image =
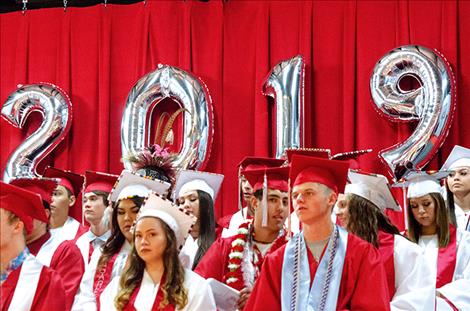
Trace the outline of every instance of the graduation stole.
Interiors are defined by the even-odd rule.
[[[231,249],[229,254],[228,267],[228,271],[224,277],[224,282],[231,287],[240,291],[241,290],[246,287],[252,288],[256,279],[259,275],[264,258],[252,240],[253,232],[250,220],[246,222],[241,224],[231,244]],[[281,230],[284,232],[277,237],[266,254],[267,255],[279,248],[286,243],[286,237],[285,230]]]
[[[457,242],[457,231],[455,226],[449,224],[449,228],[450,240],[448,246],[444,248],[439,248],[438,252],[437,267],[436,288],[439,288],[452,281],[455,268],[456,264]]]
[[[310,267],[307,252],[308,252],[302,231],[296,234],[287,244],[285,250],[282,268],[281,295],[281,305],[283,311],[290,310],[294,311],[299,310],[315,310],[319,311],[328,310],[336,310],[337,303],[343,268],[346,253],[348,236],[347,231],[335,224],[332,236],[329,241],[325,252],[319,264],[311,288],[310,285]]]
[[[163,291],[161,290],[161,286],[159,286],[159,288],[151,310],[160,311],[174,311],[175,309],[174,305],[169,304],[164,308],[162,309],[159,307],[164,298],[163,295]],[[124,307],[123,311],[136,311],[134,304],[135,302],[140,289],[140,284],[139,286],[135,288],[132,294],[129,299],[129,301],[125,307]],[[164,284],[165,280],[163,276],[159,284]]]
[[[109,283],[110,283],[112,274],[112,270],[115,262],[120,252],[117,252],[112,256],[110,260],[103,265],[99,271],[96,271],[94,278],[93,287],[93,292],[95,296],[97,303],[98,307],[99,305],[99,298],[101,294]]]
[[[378,233],[379,246],[379,250],[386,273],[387,281],[390,297],[391,300],[395,294],[396,290],[395,285],[395,278],[394,255],[394,245],[395,235],[393,234],[387,233],[379,230]]]

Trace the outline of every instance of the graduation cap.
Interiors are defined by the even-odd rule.
[[[24,224],[27,234],[31,233],[33,229],[33,219],[39,220],[48,224],[48,218],[42,202],[41,196],[38,194],[4,182],[0,181],[0,208],[7,210],[19,217]]]
[[[262,168],[269,167],[278,167],[282,165],[285,161],[282,159],[271,158],[265,157],[260,157],[248,156],[244,158],[243,159],[238,165],[241,171],[245,170]]]
[[[372,174],[350,170],[349,169],[348,176],[350,184],[347,184],[345,188],[345,194],[351,193],[357,195],[370,201],[383,211],[387,208],[397,211],[402,211],[400,206],[392,194],[387,178],[385,176],[377,174]]]
[[[453,170],[458,167],[470,167],[470,149],[460,146],[456,145],[452,150],[442,167],[441,167],[440,171],[448,171]]]
[[[275,190],[279,190],[283,192],[288,192],[289,190],[288,182],[289,174],[290,167],[287,166],[283,167],[267,168],[248,170],[244,170],[244,175],[253,187],[253,191],[263,190],[261,206],[262,208],[262,226],[267,226],[268,208],[267,204],[268,192],[269,189]]]
[[[10,181],[10,184],[32,192],[36,193],[40,195],[43,201],[45,201],[49,204],[51,204],[53,191],[55,190],[58,184],[58,179],[50,178],[18,178]]]
[[[152,217],[161,219],[164,222],[174,231],[177,242],[177,248],[180,249],[183,245],[185,240],[189,234],[193,225],[195,224],[197,219],[195,216],[172,203],[170,200],[164,199],[155,193],[151,191],[150,193],[142,206],[137,217],[137,222],[143,218],[148,217]]]
[[[86,170],[85,175],[85,180],[84,193],[87,193],[97,191],[102,191],[107,193],[111,192],[112,188],[116,183],[118,176],[116,175],[99,172]]]
[[[349,163],[345,161],[332,160],[314,157],[298,155],[293,155],[292,157],[290,175],[290,180],[294,181],[293,186],[308,182],[313,182],[320,183],[328,187],[337,193],[339,192],[343,192],[346,183]]]
[[[160,195],[165,195],[172,184],[165,182],[158,179],[153,179],[149,177],[145,177],[127,170],[123,170],[122,172],[110,193],[110,201],[116,202],[122,199],[126,199],[134,197],[147,197],[150,192],[153,191]]]
[[[77,174],[67,170],[63,170],[51,167],[47,167],[43,175],[43,177],[53,178],[57,178],[59,181],[59,185],[60,185],[66,188],[77,198],[83,186],[84,182],[84,175]]]
[[[214,202],[221,187],[222,182],[225,175],[199,171],[189,170],[180,171],[175,184],[175,188],[174,193],[175,197],[181,197],[185,193],[189,191],[201,190],[208,193],[211,197]]]
[[[430,193],[437,193],[441,194],[441,188],[439,180],[446,177],[450,173],[447,171],[430,172],[420,171],[412,171],[406,178],[398,182],[393,185],[395,187],[407,187],[407,198],[413,198],[420,197],[426,195]]]
[[[293,154],[294,155],[301,155],[320,158],[324,158],[328,159],[331,158],[331,150],[329,149],[315,148],[289,148],[285,150],[285,152],[288,164],[289,163],[291,163]]]

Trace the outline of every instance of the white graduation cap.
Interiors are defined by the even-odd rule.
[[[441,194],[441,188],[439,180],[446,177],[450,173],[447,171],[430,172],[418,171],[412,171],[404,180],[394,184],[393,187],[408,187],[407,194],[407,198],[413,198],[420,197],[426,195],[430,193],[437,193]]]
[[[350,169],[348,173],[348,177],[350,184],[347,184],[345,188],[345,194],[351,193],[364,198],[370,201],[383,211],[387,208],[397,211],[402,211],[400,206],[392,194],[387,178],[383,175],[366,173],[353,170]]]
[[[458,167],[470,167],[470,149],[462,147],[463,146],[456,145],[452,150],[442,167],[441,167],[440,171],[449,171],[453,170]]]
[[[221,187],[222,182],[225,176],[221,174],[190,170],[181,170],[176,180],[174,194],[175,199],[182,196],[185,193],[190,191],[200,190],[208,193],[211,197],[214,202]]]
[[[157,179],[153,179],[149,177],[144,177],[136,173],[127,170],[123,170],[116,183],[110,193],[110,201],[115,202],[123,199],[135,197],[147,197],[150,191],[154,191],[160,195],[166,194],[171,185],[171,184]]]
[[[197,217],[173,204],[170,200],[164,199],[152,191],[148,196],[141,208],[137,217],[137,222],[145,217],[151,217],[158,218],[167,224],[174,232],[176,237],[178,251],[182,247],[191,230],[192,226],[196,223]]]

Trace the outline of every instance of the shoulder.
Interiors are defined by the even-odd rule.
[[[421,247],[418,244],[411,241],[402,235],[397,234],[395,235],[394,236],[395,240],[394,241],[395,251],[398,252],[403,252],[421,254],[423,251]]]
[[[348,239],[346,253],[346,260],[353,261],[363,261],[367,259],[370,261],[380,262],[381,260],[380,254],[378,250],[371,244],[354,235],[350,233],[348,235]]]

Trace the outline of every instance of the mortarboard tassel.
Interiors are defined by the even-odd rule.
[[[262,225],[263,227],[267,227],[268,217],[268,193],[267,176],[265,171],[264,177],[263,186],[262,203],[261,201],[262,209]]]
[[[290,239],[292,234],[292,230],[291,215],[291,194],[290,181],[290,177],[288,180],[288,207],[287,230],[287,239]]]
[[[241,202],[243,194],[243,192],[241,184],[241,165],[238,170],[238,208],[241,213],[244,220],[248,219],[247,218],[247,215],[244,215],[243,212],[243,207]],[[248,209],[247,212],[248,214]]]

